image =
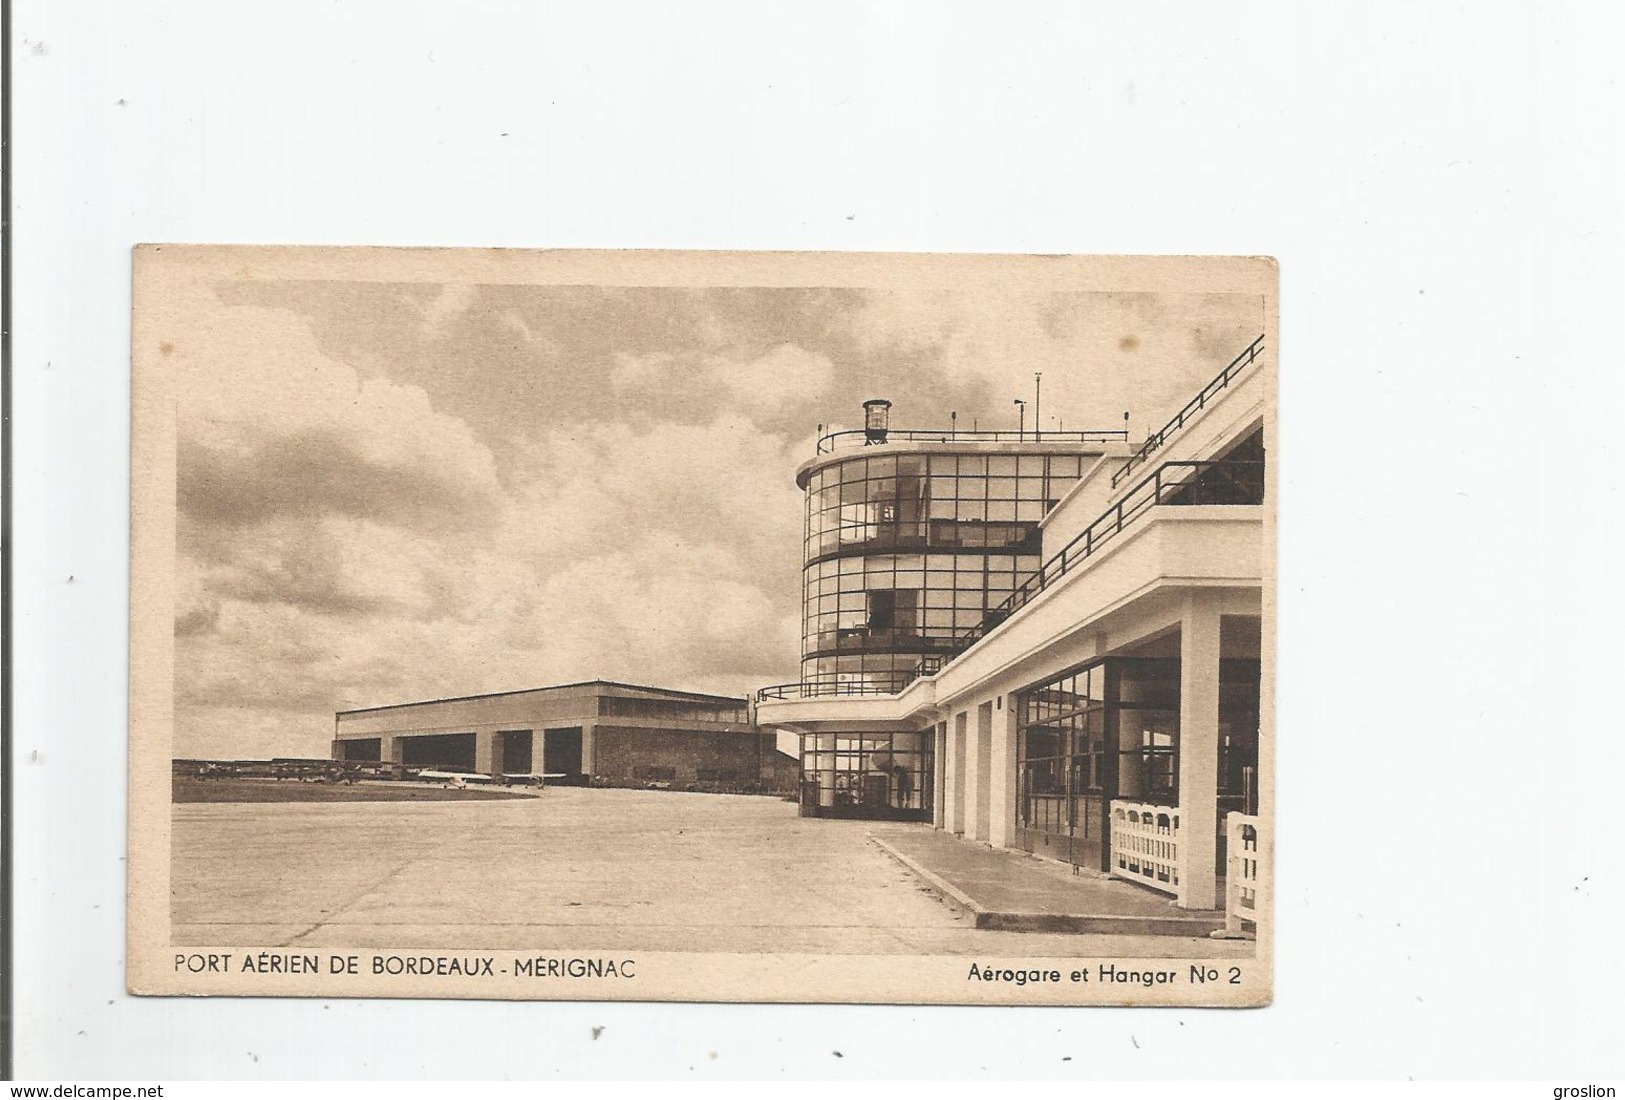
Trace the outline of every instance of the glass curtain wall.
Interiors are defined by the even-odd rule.
[[[911,679],[923,656],[945,652],[1039,566],[1039,521],[1079,476],[1082,459],[1075,455],[983,455],[906,454],[844,459],[814,472],[808,479],[803,603],[803,681],[831,690],[897,691]]]
[[[1110,722],[1114,716],[1108,704],[1108,669],[1098,664],[1057,679],[1019,696],[1017,843],[1023,849],[1087,867],[1099,863],[1106,808],[1115,789],[1114,760],[1108,753]]]
[[[931,731],[868,734],[856,733],[805,734],[802,738],[802,779],[801,804],[803,816],[873,818],[930,821],[933,804],[933,737]]]
[[[1167,806],[1178,806],[1180,667],[1178,659],[1108,658],[1019,695],[1017,842],[1023,849],[1083,866],[1106,869],[1109,857],[1107,827],[1111,800],[1122,799]],[[1220,661],[1219,813],[1248,807],[1256,801],[1259,665],[1256,660]]]

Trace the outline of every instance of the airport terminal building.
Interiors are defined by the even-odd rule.
[[[336,760],[389,762],[407,768],[461,771],[497,776],[555,775],[563,782],[623,785],[670,785],[677,788],[735,788],[771,784],[776,769],[774,735],[761,733],[750,719],[748,700],[599,680],[525,690],[340,711],[335,716],[333,755]]]
[[[1173,419],[1133,447],[1122,432],[971,432],[890,430],[886,402],[869,402],[866,430],[826,436],[795,477],[805,496],[802,680],[760,690],[758,724],[799,735],[802,761],[801,808],[805,815],[921,820],[988,845],[1021,849],[1124,878],[1171,895],[1185,908],[1212,909],[1227,847],[1226,813],[1256,814],[1260,750],[1269,744],[1273,640],[1266,608],[1273,558],[1273,362],[1261,336],[1229,362]]]

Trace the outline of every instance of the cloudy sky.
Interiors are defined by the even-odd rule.
[[[792,472],[811,453],[819,425],[859,426],[864,397],[892,398],[894,427],[944,425],[954,409],[962,427],[1016,427],[1015,396],[1029,397],[1041,369],[1045,428],[1119,427],[1128,409],[1137,435],[1169,414],[1262,330],[1258,296],[752,288],[715,289],[240,281],[216,282],[179,353],[176,710],[177,756],[326,755],[335,709],[603,678],[730,694],[797,678],[801,501]]]

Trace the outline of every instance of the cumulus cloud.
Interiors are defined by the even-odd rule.
[[[906,356],[927,361],[950,384],[979,388],[986,398],[982,426],[1016,428],[1015,397],[1028,401],[1028,427],[1032,426],[1035,374],[1041,372],[1043,428],[1119,428],[1123,411],[1131,411],[1140,429],[1178,406],[1262,331],[1261,303],[1256,296],[1034,291],[1015,287],[976,291],[872,292],[850,316],[851,329],[860,346],[875,358]]]
[[[427,516],[458,523],[477,513],[499,487],[493,455],[461,420],[435,412],[424,389],[361,376],[354,368],[322,354],[307,326],[287,311],[248,306],[223,307],[211,323],[174,349],[180,376],[178,501],[183,511],[222,524],[251,523],[278,515],[333,512],[388,521]]]
[[[979,416],[990,427],[1043,369],[1046,414],[1120,421],[1120,408],[1181,402],[1252,322],[1247,304],[1221,297],[1172,303],[1152,296],[960,292],[660,291],[648,288],[444,288],[433,295],[350,285],[236,289],[204,310],[172,352],[179,375],[176,648],[177,752],[214,757],[325,753],[335,709],[604,677],[734,694],[796,675],[802,500],[791,478],[811,450],[814,424],[851,411],[864,396],[893,396],[909,417]]]
[[[774,346],[763,355],[650,353],[641,355],[619,354],[611,374],[611,383],[618,392],[661,393],[676,387],[713,392],[732,409],[743,410],[747,415],[776,414],[813,401],[826,393],[835,375],[835,366],[827,356],[787,343]]]
[[[186,379],[178,448],[177,751],[222,756],[324,751],[334,709],[599,676],[734,691],[794,673],[800,501],[790,481],[797,446],[720,407],[710,424],[677,424],[650,418],[565,424],[539,414],[510,446],[516,457],[499,475],[491,450],[462,420],[439,411],[427,391],[360,374],[318,350],[300,319],[284,311],[234,305],[194,346],[177,350]],[[777,349],[760,367],[795,384],[797,373],[829,368],[789,349]],[[706,365],[719,387],[729,388],[735,363]]]

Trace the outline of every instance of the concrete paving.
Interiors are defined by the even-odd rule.
[[[761,797],[560,788],[536,798],[489,802],[407,803],[186,804],[173,806],[172,935],[177,946],[278,946],[384,948],[638,949],[648,951],[1186,957],[1251,956],[1251,945],[1170,936],[1031,933],[976,929],[973,914],[943,903],[909,871],[868,839],[874,823],[801,819],[792,803]]]
[[[1170,897],[1139,886],[1008,849],[997,849],[935,830],[874,827],[871,834],[875,842],[928,885],[971,912],[976,928],[1015,931],[1116,932],[1141,935],[1205,936],[1225,925],[1222,911],[1179,909]]]

